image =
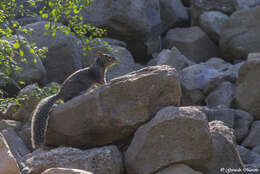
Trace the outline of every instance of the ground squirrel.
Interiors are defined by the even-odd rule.
[[[31,130],[32,146],[35,150],[35,148],[43,147],[45,143],[45,136],[47,128],[48,122],[49,112],[53,105],[58,99],[62,99],[64,101],[70,100],[72,98],[80,94],[82,91],[90,89],[94,85],[100,85],[106,83],[105,77],[107,68],[109,67],[118,61],[118,59],[110,55],[99,52],[97,55],[97,58],[94,64],[87,68],[81,69],[75,72],[65,79],[61,86],[60,92],[54,95],[48,97],[40,101],[33,113],[31,125]]]

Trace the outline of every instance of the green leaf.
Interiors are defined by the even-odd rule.
[[[20,44],[17,42],[15,43],[14,44],[14,48],[16,49],[20,48]]]
[[[42,16],[42,18],[48,18],[49,15],[47,13],[43,13]]]
[[[24,52],[21,50],[19,50],[20,56],[23,57],[24,56]]]

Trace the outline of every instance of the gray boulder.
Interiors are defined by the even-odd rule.
[[[147,174],[153,173],[174,163],[183,163],[193,167],[204,164],[210,159],[212,150],[211,138],[209,134],[207,118],[204,113],[193,107],[174,107],[172,106],[164,108],[158,112],[154,118],[149,122],[140,127],[135,133],[134,137],[130,145],[125,154],[126,168],[128,173]]]
[[[252,125],[250,129],[250,131],[248,135],[244,140],[241,145],[245,147],[253,148],[254,147],[260,145],[260,121],[254,121],[252,124]]]
[[[0,119],[0,131],[1,131],[8,128],[12,128],[18,131],[19,130],[21,129],[22,125],[22,123],[18,121],[10,120],[8,120]]]
[[[235,85],[227,81],[226,81],[224,82],[223,82],[213,91],[206,97],[205,101],[207,105],[207,106],[212,107],[216,107],[219,105],[223,105],[228,107],[232,107],[234,103],[235,99]]]
[[[104,147],[96,148],[86,150],[82,150],[68,147],[69,148],[63,147],[53,149],[49,151],[43,151],[41,148],[23,157],[23,161],[28,168],[30,174],[38,174],[44,171],[49,168],[68,168],[85,170],[97,174],[119,174],[123,171],[123,167],[122,154],[118,150],[116,146],[108,146]]]
[[[29,29],[33,29],[32,36],[25,36],[32,39],[33,43],[34,41],[38,47],[48,47],[48,52],[45,59],[43,59],[43,63],[47,71],[47,83],[54,81],[61,83],[63,82],[63,80],[78,69],[81,68],[83,64],[82,61],[81,49],[79,44],[77,44],[77,39],[71,35],[65,35],[62,31],[58,30],[56,31],[56,35],[54,38],[51,33],[47,33],[47,35],[43,35],[48,31],[44,27],[49,23],[44,21],[43,22],[39,22],[27,25],[23,28]],[[59,27],[63,25],[57,24]]]
[[[20,86],[16,81],[5,74],[4,73],[0,73],[0,89],[4,90],[7,94],[7,96],[16,96],[20,90],[21,88]],[[6,95],[5,93],[4,95]]]
[[[232,130],[223,124],[223,122],[219,121],[214,121],[209,123],[211,138],[212,136],[213,151],[212,156],[206,163],[201,166],[200,170],[205,173],[209,174],[213,174],[222,173],[223,168],[227,170],[230,168],[235,169],[243,169],[244,166],[239,154],[236,148],[236,144],[235,137]],[[244,172],[242,171],[238,172],[235,172],[241,174]]]
[[[182,104],[185,105],[194,105],[201,104],[204,100],[205,96],[202,90],[209,91],[209,88],[213,89],[219,84],[215,82],[220,82],[223,76],[223,72],[221,72],[216,69],[206,65],[202,64],[196,64],[191,66],[190,66],[183,69],[180,73],[182,89]]]
[[[218,42],[220,37],[220,32],[221,34],[223,24],[227,21],[229,17],[225,14],[218,11],[207,11],[203,13],[202,13],[199,18],[199,23],[201,28],[207,33],[210,38],[216,42]]]
[[[260,145],[258,145],[256,146],[251,150],[254,152],[260,155]]]
[[[198,63],[204,61],[208,60],[209,58],[218,56],[219,54],[219,50],[215,44],[209,39],[205,32],[203,32],[200,28],[196,26],[197,27],[183,28],[176,28],[169,30],[166,36],[166,40],[167,48],[172,48],[174,45],[183,54],[191,60]]]
[[[173,49],[163,49],[159,54],[156,59],[156,65],[167,65],[171,66],[175,68],[179,71],[188,66],[195,64],[195,63],[191,61],[186,57],[175,47],[171,48]]]
[[[254,173],[259,174],[260,172],[260,155],[242,146],[237,146],[237,150],[239,151],[241,158],[245,164],[245,170],[247,170],[246,172],[250,173]]]
[[[75,147],[90,147],[108,144],[127,138],[134,133],[138,127],[153,117],[155,113],[163,107],[171,105],[179,106],[181,93],[179,77],[177,71],[173,68],[165,65],[163,66],[147,67],[114,79],[110,83],[98,87],[88,92],[54,108],[50,114],[49,122],[46,137],[47,144],[56,146],[63,145]]]
[[[213,109],[214,108],[202,107],[196,107],[205,113],[206,114],[209,121],[213,121],[215,120],[224,122],[227,126],[234,129],[234,134],[236,138],[237,142],[241,142],[248,134],[249,133],[249,129],[253,121],[253,117],[248,113],[244,111],[240,110],[232,109],[224,107],[217,107]]]
[[[240,108],[247,111],[254,116],[255,119],[260,119],[260,81],[258,80],[260,72],[260,57],[258,58],[253,58],[249,59],[243,64],[239,70],[238,81],[237,79],[236,96],[236,102],[239,108]]]
[[[231,14],[236,10],[237,6],[237,0],[192,0],[191,3],[191,9],[190,11],[191,15],[191,19],[192,25],[197,25],[199,21],[199,18],[202,13],[206,11],[219,11],[226,14],[230,15]]]
[[[147,55],[151,54],[159,49],[160,49],[160,44],[158,39],[162,31],[162,27],[160,13],[160,5],[158,0],[152,0],[148,1],[144,0],[126,0],[114,1],[94,0],[91,6],[83,11],[82,14],[84,18],[84,23],[92,24],[96,26],[101,26],[109,29],[108,32],[110,37],[125,41],[127,44],[129,49],[136,59],[137,60],[141,61],[146,59]],[[151,41],[155,43],[151,45]],[[154,47],[154,44],[158,46]]]
[[[165,32],[167,31],[174,26],[182,24],[187,23],[189,18],[188,13],[186,9],[183,5],[181,0],[159,0],[160,4],[160,12],[163,28],[163,32]]]
[[[260,39],[259,35],[260,35],[259,31],[260,23],[258,19],[259,19],[260,11],[260,7],[255,7],[255,8],[237,11],[231,15],[227,22],[223,25],[223,29],[221,33],[220,42],[220,47],[223,54],[227,59],[232,60],[242,59],[246,59],[248,54],[252,52],[259,52],[260,50]]]

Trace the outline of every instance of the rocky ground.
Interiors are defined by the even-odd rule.
[[[29,52],[26,46],[22,47],[25,55],[29,60],[27,64],[21,63],[22,69],[10,77],[0,74],[1,79],[10,78],[8,82],[0,84],[0,88],[5,90],[11,97],[20,94],[27,94],[27,98],[19,107],[10,105],[8,109],[0,114],[0,174],[18,174],[20,169],[32,174],[193,174],[252,173],[260,174],[260,21],[260,0],[148,0],[121,0],[113,1],[95,0],[91,7],[83,12],[84,22],[110,29],[107,36],[98,47],[88,52],[87,56],[83,56],[81,48],[77,43],[78,38],[58,32],[55,37],[43,35],[45,21],[40,18],[17,18],[27,28],[34,28],[32,37],[38,46],[47,46],[49,50],[46,59],[34,61],[35,57]],[[97,50],[103,50],[105,40],[116,50],[109,53],[120,58],[121,63],[110,68],[107,73],[107,84],[100,86],[65,103],[59,103],[54,106],[50,115],[46,138],[49,149],[32,149],[30,139],[30,121],[32,112],[39,101],[33,94],[37,87],[36,83],[43,87],[53,82],[61,83],[70,74],[80,68],[88,66],[93,63]],[[21,87],[16,81],[23,80],[27,86]],[[26,36],[20,36],[27,40]]]

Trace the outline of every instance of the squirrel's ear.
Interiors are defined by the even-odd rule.
[[[103,54],[103,52],[99,51],[95,54],[98,56],[102,56]]]

